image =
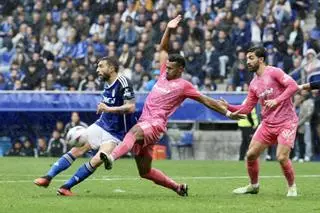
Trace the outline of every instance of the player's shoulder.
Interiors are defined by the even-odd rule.
[[[271,73],[275,73],[284,72],[281,68],[273,66],[267,66],[267,71],[269,71]]]
[[[118,80],[123,88],[125,88],[131,86],[131,82],[128,78],[123,75],[119,75],[118,78]]]

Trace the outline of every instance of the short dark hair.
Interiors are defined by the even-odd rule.
[[[98,64],[100,61],[106,61],[107,63],[115,68],[115,72],[118,72],[119,68],[119,63],[117,58],[113,56],[109,56],[101,58],[98,60]]]
[[[184,69],[185,65],[185,61],[184,57],[179,54],[170,54],[168,59],[170,62],[174,62],[178,64],[178,65],[183,67]]]
[[[265,48],[261,46],[255,46],[250,48],[246,51],[246,53],[253,52],[259,59],[260,57],[264,58],[264,62],[267,56],[267,53]]]

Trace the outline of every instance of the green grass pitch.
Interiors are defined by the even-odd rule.
[[[163,171],[177,181],[189,183],[189,197],[180,197],[172,191],[156,185],[149,181],[138,178],[134,160],[120,160],[116,162],[112,171],[105,171],[103,167],[99,168],[89,179],[74,187],[72,191],[78,195],[71,197],[56,196],[56,189],[65,182],[78,168],[83,163],[89,159],[80,159],[75,162],[70,169],[57,176],[48,188],[39,188],[33,184],[33,179],[46,173],[50,166],[56,159],[50,158],[0,158],[0,213],[44,213],[48,212],[65,213],[126,213],[144,213],[168,212],[177,213],[189,212],[198,213],[209,213],[213,212],[226,213],[296,213],[320,213],[320,163],[314,163],[294,164],[297,176],[296,180],[299,196],[295,198],[286,198],[286,184],[281,172],[280,167],[277,162],[262,162],[260,167],[261,183],[259,195],[235,195],[231,193],[233,189],[248,183],[244,162],[220,161],[155,161],[153,165]]]

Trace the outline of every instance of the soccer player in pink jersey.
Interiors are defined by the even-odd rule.
[[[168,51],[170,32],[177,27],[181,19],[181,14],[169,22],[163,36],[160,44],[161,52],[160,54],[161,72],[159,79],[148,96],[144,105],[142,114],[138,122],[126,135],[122,143],[109,155],[101,152],[100,156],[108,170],[112,168],[113,161],[121,157],[132,149],[139,172],[141,177],[150,180],[159,185],[171,189],[181,196],[188,196],[188,190],[187,184],[178,184],[159,170],[152,167],[152,156],[153,146],[159,139],[161,134],[165,132],[168,119],[186,98],[191,98],[220,113],[226,115],[230,118],[235,119],[243,118],[245,116],[237,113],[239,112],[232,113],[225,108],[222,104],[215,100],[203,95],[193,87],[191,83],[181,78],[182,72],[184,71],[185,61],[182,56],[175,54],[168,56]]]
[[[288,191],[287,196],[297,196],[297,191],[294,179],[294,172],[289,155],[294,144],[298,122],[298,118],[295,112],[292,100],[292,96],[297,92],[298,86],[292,78],[277,67],[269,66],[265,65],[266,53],[264,47],[252,47],[247,52],[247,65],[250,72],[255,72],[255,76],[251,82],[249,88],[247,99],[245,103],[241,105],[230,105],[226,102],[224,102],[230,111],[240,111],[238,113],[249,114],[258,102],[262,105],[262,121],[255,133],[251,141],[247,155],[247,168],[250,179],[250,184],[244,187],[238,188],[233,191],[236,194],[257,194],[259,190],[258,173],[259,175],[259,163],[258,159],[261,153],[269,146],[278,143],[276,155],[288,184]]]

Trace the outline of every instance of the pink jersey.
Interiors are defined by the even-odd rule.
[[[271,66],[266,66],[264,73],[260,76],[256,75],[253,79],[250,84],[247,98],[245,103],[241,105],[231,105],[227,108],[231,111],[236,111],[240,109],[240,113],[249,114],[258,102],[258,100],[262,107],[262,120],[266,123],[272,125],[277,125],[289,121],[295,122],[298,118],[295,112],[294,105],[293,107],[292,97],[298,89],[298,86],[294,80],[288,75],[284,73],[281,69]],[[265,107],[264,100],[271,100],[274,99],[278,102],[278,105],[272,109]]]
[[[139,122],[148,121],[155,121],[161,125],[161,126],[166,127],[168,119],[175,111],[186,98],[190,98],[193,99],[202,95],[195,89],[191,83],[181,78],[170,80],[166,80],[166,65],[162,63],[161,70],[160,68],[161,73],[157,82],[154,86],[152,90],[147,97]]]

